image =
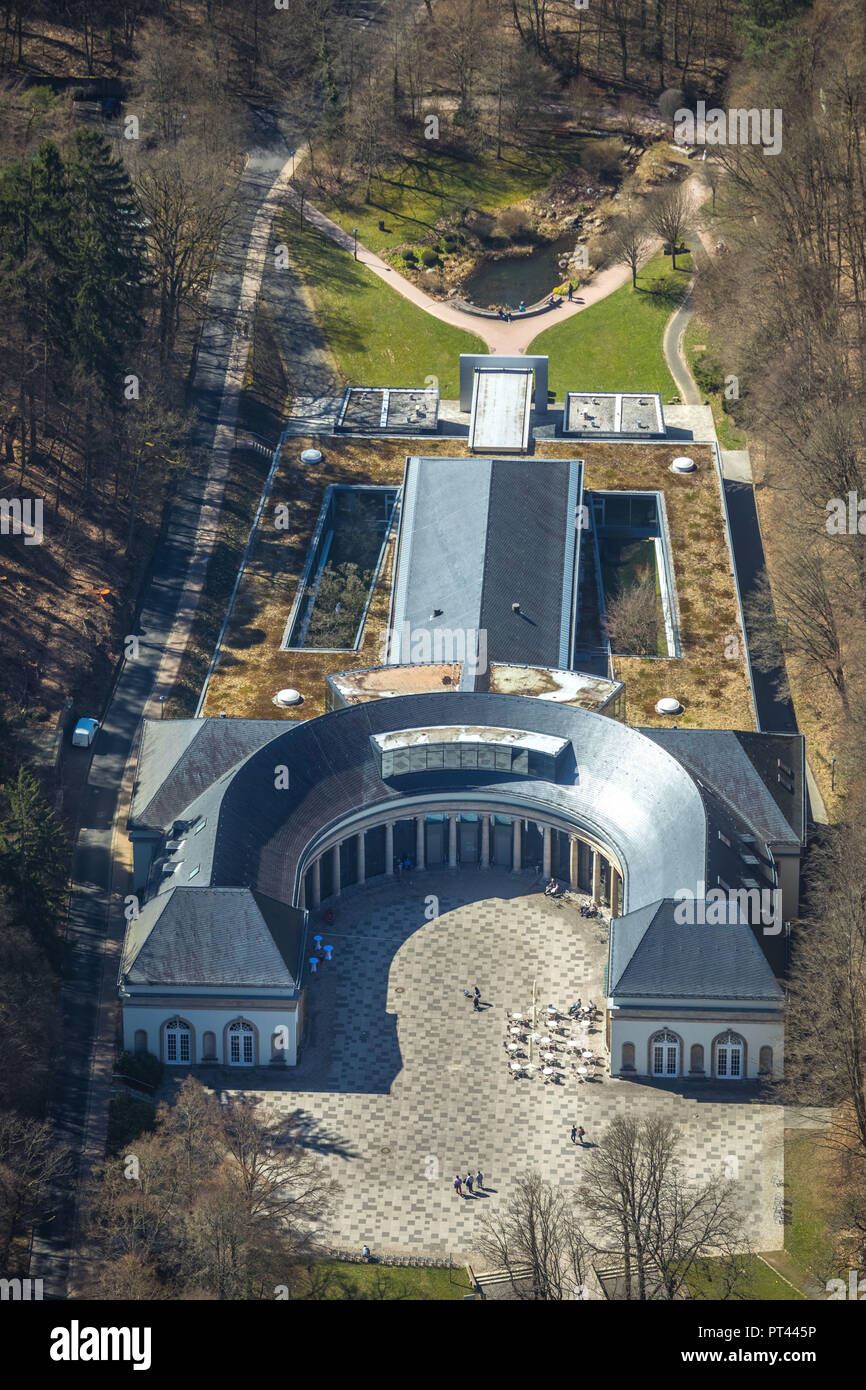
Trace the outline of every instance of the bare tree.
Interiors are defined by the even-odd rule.
[[[478,1242],[479,1251],[495,1269],[507,1271],[515,1298],[522,1300],[563,1301],[582,1297],[586,1282],[588,1246],[566,1194],[541,1178],[538,1173],[530,1172],[519,1181],[516,1192],[500,1214],[484,1215]]]
[[[619,1247],[614,1252],[622,1261],[622,1276],[617,1289],[624,1300],[673,1299],[679,1297],[692,1276],[708,1258],[731,1257],[746,1248],[742,1217],[733,1183],[720,1174],[701,1183],[690,1181],[680,1154],[680,1130],[670,1121],[657,1117],[642,1119],[623,1115],[612,1122],[589,1157],[580,1196],[599,1229],[614,1233]]]
[[[643,214],[629,206],[624,214],[614,219],[607,240],[611,264],[627,264],[631,271],[633,288],[637,288],[637,272],[646,259],[652,247],[654,238]]]
[[[693,211],[692,202],[684,183],[678,183],[658,193],[649,203],[647,213],[647,220],[651,229],[667,243],[666,253],[672,256],[672,268],[676,270],[676,258],[678,246],[693,224]]]
[[[608,600],[605,619],[605,631],[616,653],[633,655],[658,655],[658,603],[654,577],[650,576],[620,591]]]

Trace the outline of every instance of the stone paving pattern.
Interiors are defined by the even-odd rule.
[[[697,1180],[727,1170],[741,1182],[753,1248],[770,1250],[782,1247],[778,1180],[782,1171],[783,1108],[758,1104],[753,1091],[682,1090],[609,1078],[605,1059],[602,1082],[580,1084],[568,1064],[562,1085],[545,1085],[541,1078],[512,1080],[507,1062],[505,1009],[527,1011],[535,979],[540,1003],[566,1009],[579,996],[602,1003],[607,926],[581,917],[575,904],[547,900],[529,876],[490,870],[416,872],[351,891],[337,901],[334,926],[322,929],[335,954],[307,982],[307,1029],[301,1060],[291,1074],[253,1091],[276,1121],[298,1110],[308,1145],[321,1154],[340,1188],[325,1237],[333,1247],[353,1249],[368,1243],[375,1252],[472,1258],[479,1215],[490,1204],[501,1206],[529,1168],[564,1186],[578,1183],[584,1151],[570,1142],[571,1123],[583,1124],[590,1144],[617,1113],[667,1114],[684,1128],[686,1159]],[[460,1200],[452,1189],[453,1176],[482,1168],[486,1192]],[[462,992],[478,984],[487,1007],[477,1014]],[[597,1053],[604,1049],[601,1025],[588,1040]]]

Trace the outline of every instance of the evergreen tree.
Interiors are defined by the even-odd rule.
[[[0,825],[0,862],[3,878],[11,887],[20,905],[24,918],[33,922],[35,914],[57,910],[61,904],[68,862],[69,848],[64,828],[41,794],[36,778],[22,766],[18,770],[16,780],[5,790],[10,814]]]

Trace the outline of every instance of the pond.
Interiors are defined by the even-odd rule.
[[[556,286],[564,283],[566,272],[557,265],[560,258],[573,252],[577,243],[577,233],[573,231],[524,255],[514,255],[486,259],[464,284],[463,293],[466,299],[481,308],[502,305],[516,309],[521,301],[528,307],[550,294]]]

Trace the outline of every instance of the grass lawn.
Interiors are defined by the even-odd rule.
[[[735,1291],[736,1300],[759,1301],[797,1301],[805,1298],[799,1293],[781,1278],[763,1261],[756,1256],[744,1256],[741,1263],[742,1279]],[[703,1300],[720,1300],[729,1296],[719,1262],[711,1259],[695,1270],[687,1282],[692,1297]]]
[[[310,1270],[317,1295],[325,1300],[400,1301],[433,1301],[460,1300],[473,1289],[464,1270],[429,1267],[392,1266],[335,1261],[328,1261]]]
[[[727,449],[744,449],[749,445],[745,432],[738,429],[732,417],[726,410],[723,390],[709,390],[705,383],[697,382],[704,396],[710,402],[721,447]],[[683,341],[685,355],[694,376],[696,364],[705,361],[721,362],[721,358],[713,343],[712,334],[706,323],[695,315],[688,324]],[[696,351],[696,345],[702,348]]]
[[[357,225],[361,243],[380,254],[396,245],[432,242],[445,221],[459,220],[466,209],[489,211],[521,202],[579,163],[580,141],[569,136],[531,151],[504,149],[502,160],[496,160],[494,152],[473,156],[437,149],[433,141],[424,158],[410,157],[373,180],[370,204],[365,204],[363,183],[338,201],[321,205],[323,211],[350,232]],[[381,219],[389,230],[383,233],[377,225]]]
[[[791,1261],[792,1272],[786,1276],[796,1280],[798,1275],[806,1275],[822,1285],[839,1273],[835,1266],[833,1247],[828,1230],[834,1215],[833,1193],[838,1191],[834,1173],[834,1156],[821,1144],[821,1134],[808,1131],[787,1131],[785,1139],[785,1194],[790,1216],[785,1231],[785,1254]]]
[[[443,399],[453,399],[459,395],[459,353],[486,352],[486,345],[478,338],[437,320],[407,301],[310,224],[299,225],[296,213],[289,209],[282,214],[279,236],[290,247],[290,254],[308,288],[319,324],[340,373],[349,383],[368,386],[422,387],[431,375],[436,376]]]
[[[638,288],[627,285],[568,320],[541,333],[526,350],[531,354],[547,354],[550,358],[550,387],[561,401],[567,390],[639,391],[660,393],[664,402],[678,393],[665,361],[662,346],[663,329],[686,288],[690,273],[691,256],[679,256],[677,270],[672,272],[669,258],[658,254],[638,274]]]

